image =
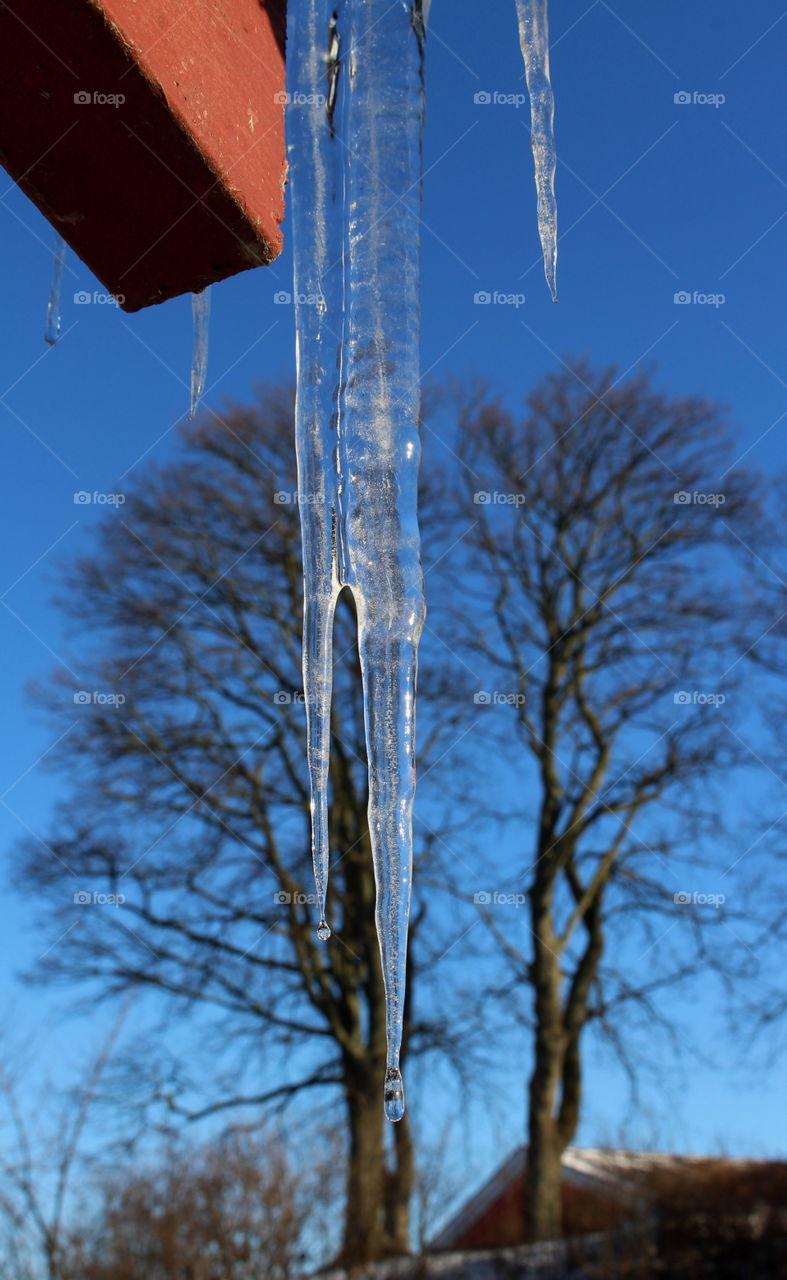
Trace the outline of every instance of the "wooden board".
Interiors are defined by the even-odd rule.
[[[284,137],[284,49],[286,0],[35,0],[5,0],[0,5],[0,162],[127,312],[203,287],[250,267],[268,263],[280,252],[286,169]]]

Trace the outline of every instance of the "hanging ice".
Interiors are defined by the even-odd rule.
[[[189,418],[193,420],[204,390],[206,377],[208,354],[208,340],[211,299],[210,286],[199,293],[192,293],[193,342],[190,381],[190,399]]]
[[[50,289],[48,301],[45,331],[45,340],[48,345],[52,346],[56,345],[60,335],[62,321],[61,314],[61,300],[62,284],[67,246],[65,241],[59,233],[55,233],[53,262]]]
[[[288,9],[288,144],[293,217],[297,346],[296,436],[304,558],[304,689],[306,697],[314,863],[322,939],[330,936],[325,914],[329,859],[327,805],[334,608],[341,588],[351,589],[357,610],[369,773],[369,824],[377,889],[376,919],[386,994],[387,1060],[384,1101],[387,1118],[398,1121],[405,1111],[400,1064],[411,878],[416,656],[424,615],[416,505],[419,440],[419,231],[425,6],[422,0],[291,0]]]
[[[550,77],[547,0],[516,0],[520,41],[531,108],[531,141],[535,164],[538,227],[543,253],[546,278],[553,300],[557,302],[557,210],[555,194],[556,157],[554,131],[554,98]]]

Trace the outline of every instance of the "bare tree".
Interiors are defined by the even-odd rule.
[[[751,848],[745,856],[751,879],[757,884],[757,871],[751,854],[762,847],[776,845],[783,868],[787,847],[787,810],[784,805],[787,782],[784,766],[784,727],[787,710],[784,681],[787,664],[787,558],[785,551],[787,532],[787,476],[783,472],[774,479],[761,535],[749,543],[753,564],[747,608],[756,629],[756,642],[749,650],[762,683],[758,700],[765,708],[761,720],[741,740],[752,760],[765,767],[769,789],[761,788],[747,796],[748,819],[753,829]],[[750,1065],[756,1052],[763,1069],[780,1060],[785,1048],[787,997],[784,980],[783,952],[787,937],[787,907],[781,895],[781,911],[768,913],[761,922],[761,941],[774,944],[765,958],[771,962],[762,966],[757,992],[750,1000],[734,1028],[735,1038]]]
[[[582,1036],[593,1025],[627,1051],[619,1015],[628,1008],[655,1022],[660,992],[709,963],[728,978],[749,973],[750,954],[728,950],[746,912],[673,901],[685,866],[712,876],[721,823],[711,785],[741,758],[734,727],[735,692],[751,637],[729,546],[753,545],[757,497],[745,476],[726,475],[719,413],[704,401],[661,396],[643,376],[626,380],[579,365],[537,387],[519,424],[485,393],[465,401],[458,422],[464,476],[429,457],[423,507],[431,617],[421,681],[421,777],[440,759],[447,813],[416,821],[418,870],[411,948],[411,1002],[406,1012],[405,1051],[451,1053],[467,1063],[467,1045],[436,961],[467,921],[433,905],[452,874],[442,854],[477,810],[485,815],[488,848],[495,817],[530,811],[536,820],[507,879],[526,895],[529,916],[526,942],[490,904],[484,916],[510,970],[494,978],[482,1016],[487,1028],[513,990],[531,993],[534,1064],[529,1086],[530,1232],[543,1238],[559,1229],[559,1156],[576,1131],[582,1102]],[[79,629],[80,692],[64,679],[46,694],[62,737],[51,758],[71,772],[71,790],[48,840],[27,844],[20,880],[43,900],[59,941],[46,958],[45,977],[94,980],[106,994],[137,987],[168,996],[181,1011],[207,1010],[234,1082],[199,1108],[169,1096],[171,1109],[198,1115],[243,1105],[270,1106],[307,1093],[344,1100],[348,1152],[342,1262],[356,1262],[407,1249],[414,1160],[408,1121],[386,1134],[379,1098],[385,1058],[384,1004],[373,909],[375,890],[366,822],[366,764],[352,601],[342,596],[337,616],[330,819],[336,858],[329,901],[332,937],[325,947],[314,934],[300,673],[301,573],[289,393],[279,392],[189,432],[182,456],[166,470],[146,472],[103,528],[98,548],[66,576],[66,604]],[[480,734],[468,680],[480,665],[505,704],[486,723],[501,723],[497,757]],[[502,801],[467,785],[484,760],[513,783]],[[709,915],[729,926],[723,937],[705,927]],[[116,906],[95,905],[101,893],[114,895]]]
[[[51,760],[70,774],[70,795],[46,840],[30,841],[25,851],[21,884],[45,899],[55,939],[43,967],[46,979],[91,980],[106,994],[138,987],[170,996],[181,1011],[211,1010],[223,1049],[231,1051],[235,1084],[197,1112],[281,1103],[307,1090],[344,1100],[348,1140],[343,1261],[357,1262],[409,1248],[408,1210],[412,1181],[412,1142],[407,1118],[388,1134],[380,1104],[385,1062],[384,994],[374,919],[375,886],[367,825],[366,758],[352,599],[342,595],[335,620],[337,665],[332,726],[330,834],[336,857],[328,900],[332,938],[325,945],[315,935],[301,677],[301,566],[290,391],[264,392],[257,404],[196,425],[175,464],[146,471],[102,528],[98,548],[67,572],[63,606],[76,622],[79,684],[65,675],[44,694],[60,738]],[[449,675],[436,669],[426,681],[422,760],[438,755],[458,711],[441,696]],[[424,1003],[422,1020],[406,1010],[405,1053],[451,1047]],[[416,898],[411,941],[411,986],[419,981],[418,949],[425,908]],[[439,835],[422,825],[417,860],[426,869],[439,853]]]
[[[18,1280],[30,1280],[43,1274],[47,1280],[64,1280],[63,1251],[67,1228],[67,1211],[74,1198],[76,1177],[86,1169],[88,1128],[96,1113],[99,1088],[111,1058],[128,1008],[124,1003],[104,1043],[80,1080],[59,1099],[47,1084],[37,1097],[31,1093],[31,1080],[14,1059],[19,1056],[8,1049],[0,1063],[0,1205],[6,1261]]]
[[[736,689],[752,639],[744,583],[733,553],[752,541],[758,502],[751,480],[728,471],[722,422],[716,407],[698,398],[671,398],[658,392],[644,374],[628,378],[580,362],[547,378],[529,395],[521,422],[483,389],[464,400],[459,427],[466,485],[460,508],[467,534],[456,556],[464,565],[476,608],[463,607],[467,652],[499,695],[504,760],[512,762],[512,784],[533,816],[532,833],[520,837],[520,868],[507,876],[527,896],[527,929],[515,930],[493,902],[481,908],[527,1001],[534,1055],[528,1090],[528,1232],[536,1239],[560,1233],[560,1157],[577,1130],[582,1104],[582,1042],[588,1025],[602,1027],[626,1049],[619,1015],[633,1005],[656,1026],[659,991],[710,964],[743,977],[752,958],[735,942],[731,898],[723,912],[692,898],[701,866],[710,897],[723,864],[702,833],[720,838],[718,798],[711,787],[743,754],[732,724]]]
[[[62,1280],[260,1280],[286,1280],[303,1271],[309,1252],[309,1237],[332,1189],[331,1172],[324,1159],[312,1160],[310,1168],[293,1168],[274,1132],[260,1134],[235,1130],[199,1146],[177,1146],[143,1167],[106,1170],[96,1188],[99,1206],[85,1221],[71,1229],[63,1251]]]

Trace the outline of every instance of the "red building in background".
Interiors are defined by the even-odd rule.
[[[629,1224],[640,1224],[671,1238],[684,1233],[698,1239],[707,1229],[755,1238],[770,1230],[781,1234],[787,1225],[787,1163],[569,1147],[562,1158],[563,1238],[576,1238],[600,1232],[612,1232]],[[440,1251],[486,1250],[509,1247],[529,1242],[525,1227],[526,1147],[516,1149],[484,1185],[455,1213],[432,1242],[432,1249]]]

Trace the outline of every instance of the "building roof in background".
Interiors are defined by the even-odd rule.
[[[563,1185],[589,1192],[599,1198],[614,1201],[627,1201],[647,1193],[649,1180],[671,1170],[684,1172],[705,1166],[728,1169],[749,1167],[758,1162],[752,1160],[600,1148],[568,1147],[562,1157]],[[504,1196],[509,1189],[525,1177],[527,1162],[527,1146],[523,1145],[514,1150],[474,1194],[469,1197],[447,1222],[433,1240],[432,1247],[436,1249],[449,1249]]]

